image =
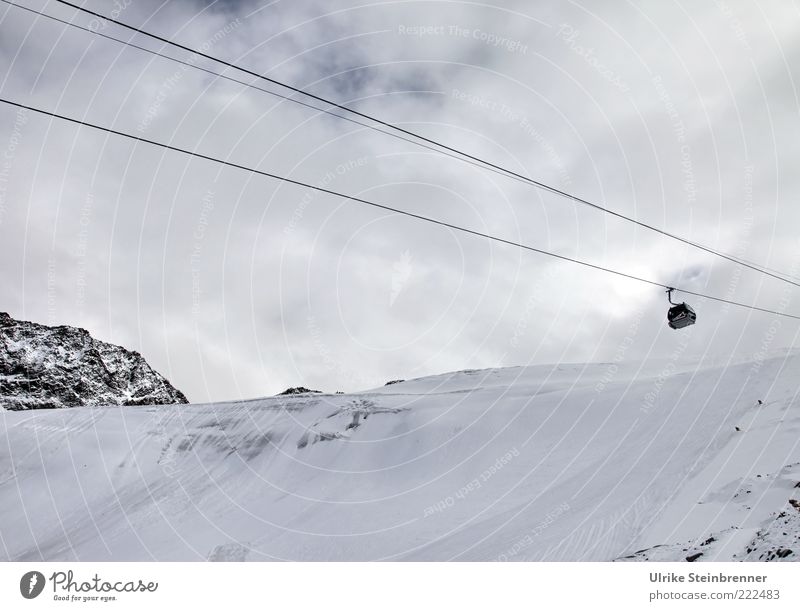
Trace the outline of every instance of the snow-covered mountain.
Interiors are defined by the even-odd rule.
[[[386,559],[433,560],[796,560],[800,554],[800,356],[786,356],[733,364],[659,362],[540,366],[461,372],[412,380],[357,394],[284,396],[220,404],[0,412],[0,555],[9,560],[50,560],[363,560]]]
[[[51,327],[31,322],[15,320],[6,313],[0,312],[0,407],[11,410],[107,405],[141,405],[187,403],[185,396],[148,365],[140,354],[115,345],[96,340],[84,329],[67,326]]]

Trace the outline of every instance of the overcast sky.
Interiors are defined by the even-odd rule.
[[[462,369],[537,363],[746,356],[793,346],[799,323],[691,297],[699,324],[679,333],[666,327],[667,296],[659,289],[168,151],[0,105],[0,308],[16,318],[86,327],[98,338],[137,350],[195,402],[273,394],[291,385],[348,391],[383,385],[384,381]],[[411,129],[671,232],[775,269],[800,275],[800,137],[800,8],[796,3],[716,2],[360,2],[334,1],[214,2],[119,0],[119,19]],[[4,4],[0,6],[0,85],[3,97],[179,146],[699,292],[800,314],[800,290],[556,196],[370,130]],[[21,4],[217,71],[217,66],[48,0],[14,0]],[[108,14],[112,3],[87,0],[86,5]],[[256,79],[229,69],[225,74],[256,83]]]

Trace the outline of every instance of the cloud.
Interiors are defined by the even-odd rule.
[[[638,316],[635,338],[626,342],[626,358],[671,357],[682,338],[665,327],[667,300],[661,291],[296,187],[33,115],[20,127],[14,109],[0,108],[0,148],[17,139],[0,192],[0,280],[4,287],[2,308],[18,317],[85,326],[100,338],[139,350],[194,401],[269,394],[297,384],[333,390],[356,390],[394,379],[471,367],[614,358]],[[262,73],[297,84],[699,242],[787,271],[800,268],[800,244],[796,241],[798,177],[791,169],[798,153],[796,72],[797,26],[781,7],[734,7],[719,3],[700,8],[608,6],[593,10],[558,4],[530,5],[298,3],[134,3],[125,6],[121,18]],[[3,96],[212,155],[705,293],[797,312],[797,292],[735,265],[509,179],[260,92],[8,7],[2,11]],[[699,315],[685,355],[716,356],[761,350],[773,318],[690,298]],[[135,42],[217,71],[221,67],[136,36]],[[44,1],[30,5],[84,25],[91,20]],[[769,349],[793,345],[797,326],[787,321]],[[106,24],[102,32],[127,38],[132,34]]]

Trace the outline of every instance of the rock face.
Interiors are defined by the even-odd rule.
[[[318,390],[313,390],[300,386],[302,387],[293,387],[289,388],[282,392],[277,394],[276,396],[280,396],[301,394],[305,394],[314,393],[318,394],[322,392]]]
[[[11,410],[72,407],[84,405],[144,405],[188,403],[186,397],[157,372],[150,367],[141,355],[119,346],[96,340],[84,329],[67,326],[50,327],[30,322],[15,320],[5,313],[0,312],[0,407]]]

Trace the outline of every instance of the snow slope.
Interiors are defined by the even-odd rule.
[[[793,548],[793,553],[778,559],[793,560],[800,556],[800,510],[788,501],[800,498],[800,420],[800,356],[783,356],[769,360],[706,368],[669,362],[542,366],[459,372],[409,381],[354,395],[297,395],[219,404],[82,408],[0,413],[0,558],[20,560],[376,560],[542,560],[683,559],[702,546],[705,559],[767,559],[769,550]]]

